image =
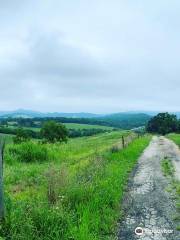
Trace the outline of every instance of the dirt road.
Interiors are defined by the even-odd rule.
[[[176,214],[176,207],[171,193],[167,189],[169,185],[169,180],[165,177],[163,175],[161,167],[161,160],[166,157],[173,162],[176,172],[176,177],[180,179],[180,152],[177,146],[171,141],[163,137],[157,137],[155,136],[140,158],[137,166],[129,183],[129,188],[123,203],[125,215],[124,220],[120,223],[120,227],[118,239],[121,240],[132,240],[136,239],[151,240],[180,240],[180,232],[176,230],[176,226],[173,219]],[[143,235],[135,235],[135,228],[140,227],[139,234],[143,231]]]

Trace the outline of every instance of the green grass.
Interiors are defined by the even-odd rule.
[[[33,162],[28,163],[17,161],[16,152],[10,149],[16,150],[16,146],[8,145],[5,154],[5,167],[4,178],[6,202],[6,218],[0,230],[1,236],[9,240],[39,239],[48,240],[70,239],[79,240],[113,239],[116,227],[116,224],[121,212],[121,205],[124,189],[127,183],[128,177],[141,153],[150,141],[150,137],[146,136],[135,140],[126,148],[113,154],[110,150],[114,145],[121,141],[122,134],[128,135],[126,132],[113,132],[90,137],[84,137],[71,140],[66,144],[49,144],[45,145],[48,152],[48,160],[44,162]]]
[[[41,128],[29,127],[24,127],[22,128],[26,130],[30,130],[34,131],[39,132]],[[20,127],[16,126],[13,126],[9,125],[8,128],[12,129],[16,129]]]
[[[6,144],[11,143],[12,143],[13,139],[13,135],[0,133],[0,139],[4,141],[6,142],[4,143],[8,143]]]
[[[174,168],[170,160],[166,159],[163,159],[161,163],[161,167],[163,172],[165,176],[173,176],[174,172]]]
[[[113,127],[104,126],[96,125],[85,124],[69,123],[64,123],[65,126],[69,129],[81,130],[84,129],[100,129],[110,131],[114,129]],[[24,129],[36,131],[40,131],[40,128],[28,127],[23,127]],[[18,127],[12,126],[9,125],[8,128],[14,129]]]
[[[69,129],[81,129],[79,130],[84,129],[96,129],[109,130],[113,130],[113,127],[104,126],[96,125],[83,124],[69,123],[65,123],[64,125]]]
[[[180,232],[180,182],[176,180],[173,177],[172,181],[172,185],[175,191],[176,195],[177,210],[177,214],[175,218],[175,219],[178,223],[177,230],[179,230]],[[173,134],[168,134],[167,137],[173,141],[180,147],[180,134],[171,133]]]
[[[175,218],[175,219],[177,223],[177,230],[180,231],[180,182],[176,180],[175,179],[172,183],[172,185],[176,193],[176,198],[177,212]]]
[[[172,140],[179,146],[180,146],[180,134],[179,134],[171,133],[173,134],[168,134],[167,137]]]

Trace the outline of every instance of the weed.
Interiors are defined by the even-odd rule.
[[[60,169],[58,169],[52,166],[49,168],[45,175],[47,179],[47,195],[48,201],[50,205],[54,205],[60,197],[62,200],[63,192],[68,183],[68,177],[67,168],[64,166],[62,164]]]
[[[165,176],[173,176],[174,172],[174,168],[171,162],[171,161],[166,158],[163,160],[162,159],[161,166],[162,170]]]

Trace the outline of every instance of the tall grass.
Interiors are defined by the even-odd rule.
[[[150,138],[149,136],[137,139],[126,148],[118,152],[112,153],[110,150],[114,144],[119,142],[123,133],[119,132],[112,133],[79,139],[72,140],[67,144],[55,144],[45,145],[50,157],[46,162],[30,162],[28,163],[10,160],[12,156],[9,150],[10,146],[6,150],[5,160],[9,159],[5,164],[5,174],[6,218],[0,229],[0,235],[6,239],[11,240],[37,239],[50,240],[68,239],[83,240],[109,239],[114,237],[117,219],[120,217],[122,196],[130,173],[143,149],[148,145]]]
[[[180,232],[180,181],[179,181],[175,179],[172,180],[172,185],[176,193],[176,202],[177,210],[177,214],[175,218],[175,219],[177,223],[177,230],[179,230]],[[173,141],[180,147],[180,134],[171,133],[173,134],[168,134],[167,137]],[[173,170],[172,175],[174,172]]]

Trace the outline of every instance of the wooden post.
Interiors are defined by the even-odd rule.
[[[125,140],[123,135],[122,138],[122,147],[125,148]]]
[[[4,218],[4,199],[3,184],[3,158],[5,143],[1,141],[0,146],[0,220],[3,220]]]

